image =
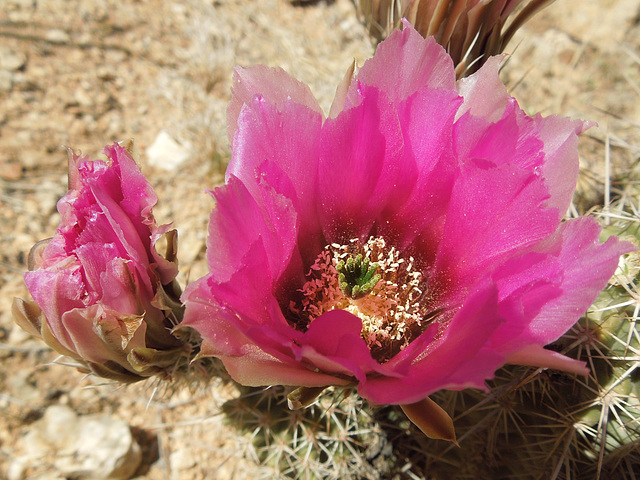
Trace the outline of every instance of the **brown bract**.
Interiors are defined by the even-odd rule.
[[[371,34],[379,41],[387,37],[394,28],[398,27],[401,18],[407,18],[424,37],[434,36],[437,42],[446,47],[454,62],[458,79],[474,73],[491,56],[501,53],[519,28],[533,15],[553,0],[533,0],[529,1],[517,0],[359,0],[357,4],[360,18],[367,26]]]

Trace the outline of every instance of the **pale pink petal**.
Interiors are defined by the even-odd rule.
[[[438,45],[432,37],[426,40],[405,20],[403,31],[396,30],[384,41],[378,47],[375,56],[366,61],[356,76],[357,81],[379,88],[394,102],[405,99],[424,87],[435,89],[442,89],[455,90],[455,75],[453,63],[442,47]],[[355,104],[356,90],[356,82],[352,82],[349,98]]]
[[[26,272],[25,277],[25,283],[34,300],[41,309],[56,339],[66,348],[73,351],[73,342],[63,327],[61,320],[63,314],[71,309],[83,307],[82,298],[84,293],[82,273],[78,264],[68,257],[49,269]]]
[[[72,341],[73,347],[71,350],[77,352],[79,356],[89,361],[97,363],[102,363],[109,360],[116,360],[114,354],[96,333],[94,327],[98,320],[98,317],[101,313],[101,309],[95,306],[85,309],[75,309],[65,312],[61,318],[61,324]]]
[[[354,61],[347,70],[342,80],[337,87],[334,99],[330,108],[329,118],[336,118],[344,109],[346,104],[348,92],[355,73],[356,63],[354,59]]]
[[[534,119],[537,125],[538,136],[544,143],[544,149],[545,161],[541,168],[541,172],[551,196],[548,205],[557,208],[562,213],[566,212],[570,204],[578,177],[579,163],[577,147],[578,143],[578,135],[595,125],[594,123],[553,116],[543,118],[538,114]]]
[[[539,345],[529,345],[510,355],[507,360],[508,363],[543,368],[550,368],[581,375],[588,376],[589,372],[585,362],[568,357],[557,352],[545,349]]]
[[[464,97],[464,102],[456,116],[456,120],[464,114],[468,112],[471,116],[483,118],[486,122],[496,122],[501,119],[510,98],[504,85],[499,77],[499,67],[504,57],[502,56],[496,56],[488,59],[484,65],[475,73],[458,81],[458,90],[460,95]]]
[[[257,96],[261,96],[279,109],[286,101],[290,100],[298,104],[306,106],[317,113],[322,114],[320,106],[307,85],[295,79],[280,68],[272,68],[261,65],[249,67],[238,67],[234,69],[232,93],[232,99],[227,110],[227,124],[229,141],[233,146],[235,133],[238,127],[237,121],[244,104],[248,104]]]

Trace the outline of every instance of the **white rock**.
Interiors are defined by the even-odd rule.
[[[49,41],[53,43],[61,44],[65,44],[70,41],[70,37],[64,30],[58,29],[52,29],[46,32],[45,38]]]
[[[71,442],[77,429],[77,415],[72,409],[66,406],[54,405],[47,408],[43,417],[43,429],[44,439],[58,441],[60,446]]]
[[[18,70],[24,66],[26,61],[25,55],[21,52],[15,51],[9,48],[4,46],[0,46],[0,69],[8,71],[14,71]]]
[[[188,146],[179,145],[166,131],[162,130],[159,133],[153,143],[146,150],[147,160],[147,164],[159,168],[170,171],[175,171],[185,161],[189,158],[190,152]]]
[[[134,473],[141,461],[141,452],[139,447],[132,437],[129,426],[124,422],[116,420],[106,415],[92,415],[84,417],[80,417],[77,426],[77,434],[72,442],[69,442],[64,450],[59,452],[59,456],[54,465],[63,473],[70,476],[77,476],[95,479],[129,479]]]
[[[8,393],[18,401],[28,404],[37,404],[39,400],[41,400],[42,395],[40,391],[32,385],[32,383],[29,379],[31,372],[27,369],[14,372],[7,380]]]
[[[29,458],[26,456],[20,456],[12,460],[7,470],[7,480],[24,480],[28,466],[28,462]]]
[[[49,465],[63,476],[95,480],[126,480],[132,477],[141,462],[141,449],[132,436],[129,426],[124,422],[105,415],[98,415],[77,416],[73,410],[65,406],[57,405],[48,408],[42,419],[35,423],[24,438],[25,452],[28,456],[44,466]]]
[[[0,92],[8,92],[12,90],[13,84],[13,76],[11,72],[4,70],[0,70]]]
[[[170,458],[169,462],[172,469],[179,471],[186,470],[196,465],[196,461],[191,452],[189,448],[183,448],[175,451],[170,454]]]

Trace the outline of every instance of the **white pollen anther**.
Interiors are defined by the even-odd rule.
[[[374,357],[382,364],[404,348],[420,334],[436,317],[424,319],[424,313],[427,309],[424,304],[427,300],[426,281],[420,271],[414,270],[414,257],[404,259],[395,247],[388,248],[385,240],[381,237],[371,237],[364,243],[357,238],[351,239],[345,244],[333,243],[325,247],[310,267],[306,282],[300,290],[303,299],[297,304],[290,305],[289,310],[295,318],[294,322],[297,328],[305,330],[314,319],[330,310],[340,309],[350,312],[362,320],[362,337],[368,345]],[[338,268],[338,263],[359,255],[377,265],[375,273],[381,278],[366,295],[355,298],[345,295],[340,285]]]

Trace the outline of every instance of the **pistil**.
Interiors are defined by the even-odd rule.
[[[358,254],[354,260],[353,256],[349,256],[346,262],[343,260],[338,261],[336,268],[340,287],[346,296],[354,299],[363,297],[371,292],[381,278],[381,274],[376,274],[378,267],[378,263],[371,263],[368,257],[363,258],[362,254]]]

